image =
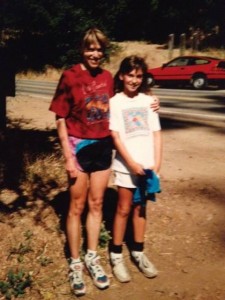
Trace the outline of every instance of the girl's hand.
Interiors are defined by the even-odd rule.
[[[160,109],[160,101],[158,97],[154,95],[152,95],[152,96],[154,100],[153,104],[152,102],[150,106],[152,109],[152,110],[156,112],[157,111]]]
[[[129,165],[129,166],[131,170],[134,175],[145,175],[145,173],[142,165],[141,165],[138,163],[134,162]]]
[[[160,177],[159,170],[159,169],[154,167],[150,169],[153,171],[155,172],[153,173],[155,173],[157,177]]]
[[[78,174],[78,169],[76,168],[75,159],[74,157],[69,157],[71,158],[66,159],[65,163],[65,167],[67,172],[69,176],[69,178],[76,178]]]

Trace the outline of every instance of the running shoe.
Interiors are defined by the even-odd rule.
[[[135,264],[137,265],[141,272],[143,272],[144,275],[149,278],[153,278],[157,276],[158,274],[158,272],[154,265],[149,260],[143,252],[132,251],[131,254],[132,259]]]
[[[90,258],[86,255],[85,258],[85,264],[92,278],[95,285],[100,289],[105,289],[109,287],[109,280],[102,267],[100,264],[100,258],[101,257],[97,256]]]
[[[111,252],[110,255],[110,260],[112,265],[113,271],[113,273],[118,280],[119,281],[123,283],[128,282],[131,280],[131,277],[126,266],[124,262],[123,256],[124,255]]]
[[[83,264],[80,260],[80,262],[71,262],[70,265],[69,278],[71,287],[73,291],[76,296],[80,296],[85,295],[86,291],[86,287],[84,282],[83,279]]]

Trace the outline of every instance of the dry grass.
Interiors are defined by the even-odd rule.
[[[64,190],[67,186],[67,178],[66,173],[63,169],[64,165],[64,160],[62,156],[54,153],[54,154],[46,154],[39,155],[33,162],[27,153],[25,157],[24,162],[24,175],[21,181],[20,188],[22,192],[23,196],[26,196],[30,200],[44,199],[48,200],[52,200],[55,195],[61,190]]]

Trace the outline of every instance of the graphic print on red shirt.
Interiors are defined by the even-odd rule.
[[[107,86],[107,81],[101,82],[99,85],[96,81],[92,81],[90,85],[84,86],[83,87],[84,96],[87,115],[87,123],[92,124],[99,122],[103,120],[108,120],[109,116],[108,94],[105,93]]]

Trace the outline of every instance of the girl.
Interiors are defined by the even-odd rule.
[[[111,133],[116,149],[116,155],[112,167],[115,172],[115,183],[118,188],[118,203],[113,228],[113,242],[110,249],[110,258],[113,269],[113,273],[120,282],[128,282],[131,278],[129,273],[124,263],[122,252],[122,245],[124,238],[128,217],[132,210],[132,219],[134,232],[133,243],[131,250],[131,257],[146,277],[155,277],[157,274],[157,270],[144,254],[144,238],[146,223],[146,200],[149,194],[154,195],[155,192],[160,192],[159,181],[158,176],[160,168],[162,155],[162,145],[160,124],[158,114],[152,111],[150,104],[154,101],[152,96],[145,94],[148,89],[147,84],[147,66],[142,58],[135,56],[129,56],[123,60],[115,77],[114,87],[117,94],[110,99],[110,127]]]

